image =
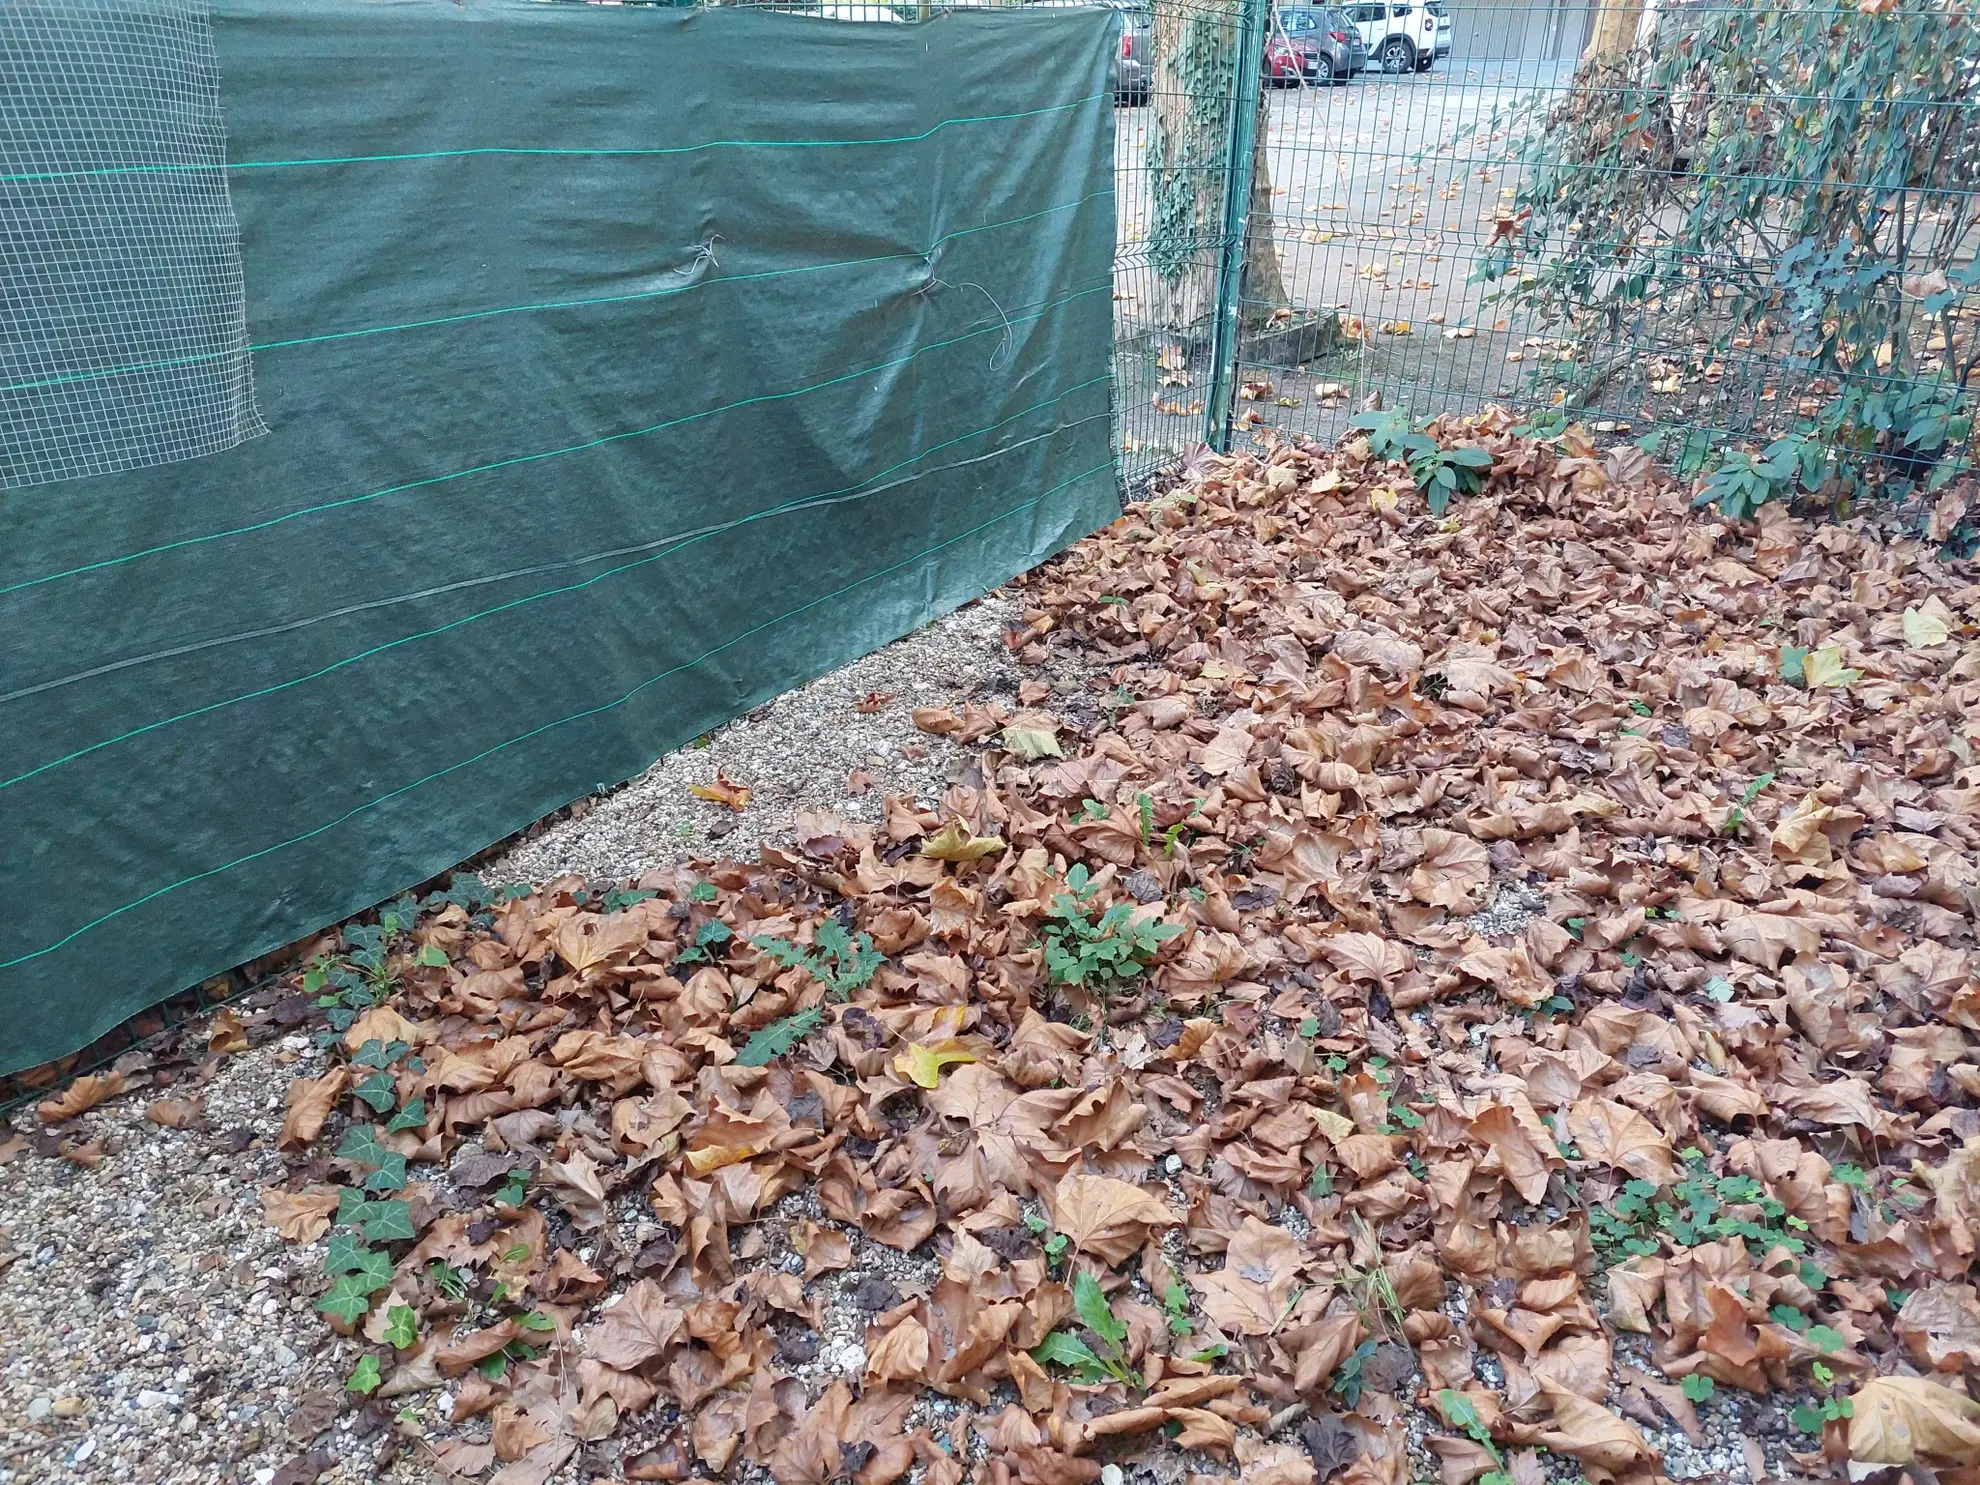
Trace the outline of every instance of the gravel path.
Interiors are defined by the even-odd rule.
[[[215,1060],[207,1081],[125,1095],[81,1117],[82,1134],[63,1142],[94,1167],[38,1149],[38,1131],[0,1141],[13,1155],[0,1170],[0,1302],[7,1342],[0,1377],[0,1485],[45,1481],[190,1482],[269,1482],[345,1410],[341,1381],[350,1363],[297,1284],[319,1268],[312,1250],[285,1243],[264,1221],[257,1191],[284,1173],[275,1145],[286,1088],[307,1038],[278,1035],[240,1055]],[[187,1129],[162,1128],[145,1113],[160,1098],[202,1101],[203,1119]],[[327,1472],[326,1481],[372,1479],[370,1451],[361,1466]],[[28,1132],[34,1113],[15,1113],[15,1128]]]
[[[608,795],[581,802],[567,816],[518,842],[481,872],[490,881],[547,881],[566,873],[623,878],[697,854],[753,860],[760,844],[787,841],[799,813],[820,810],[877,823],[890,791],[932,804],[966,763],[971,750],[914,727],[914,708],[999,703],[1009,712],[1019,711],[1020,670],[1004,641],[1004,631],[1021,626],[1021,605],[1005,590],[998,591],[801,688],[794,689],[655,763],[644,775]],[[689,794],[689,786],[714,784],[719,776],[750,788],[750,802],[740,813]],[[1083,683],[1076,671],[1053,676],[1053,707],[1079,695]]]

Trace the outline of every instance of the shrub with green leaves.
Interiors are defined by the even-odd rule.
[[[1476,446],[1445,447],[1425,430],[1431,420],[1415,423],[1401,412],[1381,412],[1356,415],[1350,426],[1365,431],[1371,452],[1376,458],[1404,460],[1417,486],[1424,494],[1432,514],[1441,516],[1453,497],[1480,489],[1494,462],[1491,452]]]
[[[886,958],[873,947],[870,935],[862,931],[854,935],[835,918],[826,918],[815,930],[813,947],[802,946],[792,940],[770,936],[756,936],[750,942],[786,968],[802,968],[826,986],[836,996],[842,999],[869,982]]]
[[[1704,489],[1729,514],[1746,515],[1765,501],[1823,488],[1838,504],[1855,490],[1890,480],[1942,482],[1965,468],[1973,428],[1972,375],[1980,365],[1980,341],[1956,334],[1954,315],[1972,313],[1980,274],[1969,243],[1980,216],[1980,121],[1971,57],[1980,52],[1980,24],[1972,12],[1926,0],[1870,6],[1669,6],[1655,13],[1633,47],[1589,54],[1567,88],[1525,94],[1490,122],[1509,138],[1517,194],[1472,277],[1497,286],[1487,302],[1524,313],[1532,329],[1559,338],[1561,351],[1535,363],[1536,397],[1664,423],[1660,440],[1691,424],[1670,455],[1687,478],[1736,437],[1765,448],[1726,452]]]
[[[1078,1380],[1088,1383],[1111,1380],[1137,1387],[1141,1385],[1140,1375],[1128,1366],[1126,1358],[1127,1326],[1115,1316],[1098,1282],[1091,1273],[1082,1269],[1075,1277],[1072,1288],[1075,1311],[1095,1343],[1090,1344],[1073,1330],[1054,1330],[1031,1355],[1043,1365],[1056,1365],[1069,1369]]]

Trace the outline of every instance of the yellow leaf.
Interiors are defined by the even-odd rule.
[[[1336,1144],[1341,1140],[1350,1136],[1355,1132],[1355,1126],[1349,1118],[1334,1111],[1323,1109],[1313,1109],[1312,1113],[1320,1129],[1330,1142]]]
[[[938,1086],[942,1069],[947,1065],[970,1063],[978,1061],[974,1053],[951,1042],[944,1042],[931,1045],[911,1043],[905,1052],[894,1059],[895,1070],[922,1088],[933,1089]]]
[[[751,1159],[762,1152],[755,1144],[713,1145],[691,1150],[687,1154],[687,1162],[696,1174],[706,1174],[714,1170]]]
[[[1842,688],[1862,677],[1862,671],[1844,666],[1842,647],[1831,645],[1815,650],[1804,657],[1804,674],[1809,689],[1821,687]]]
[[[729,779],[718,771],[716,783],[709,785],[694,784],[689,786],[688,792],[696,797],[722,805],[737,812],[744,810],[753,794],[748,786]]]
[[[956,817],[926,841],[918,855],[926,858],[958,862],[973,861],[1005,850],[1005,842],[998,836],[974,837],[961,817]]]
[[[1907,647],[1914,649],[1930,648],[1947,642],[1950,637],[1950,613],[1935,594],[1924,605],[1905,609],[1902,618],[1903,632]]]

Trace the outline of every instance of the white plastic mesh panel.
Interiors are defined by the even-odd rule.
[[[170,462],[221,451],[265,431],[252,392],[238,226],[228,196],[217,70],[205,0],[0,0],[0,489]]]

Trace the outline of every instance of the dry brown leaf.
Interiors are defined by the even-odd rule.
[[[1584,1099],[1569,1107],[1566,1117],[1568,1131],[1584,1159],[1599,1162],[1664,1187],[1676,1179],[1674,1155],[1669,1140],[1638,1112],[1611,1099]]]
[[[263,1188],[259,1194],[267,1222],[284,1238],[293,1242],[311,1242],[325,1236],[340,1202],[335,1189],[323,1188],[294,1192],[278,1187]]]
[[[1088,1253],[1111,1265],[1119,1263],[1141,1246],[1151,1228],[1173,1225],[1177,1220],[1164,1205],[1138,1187],[1113,1178],[1075,1174],[1062,1179],[1052,1197],[1052,1225],[1055,1232],[1066,1235],[1075,1251]]]
[[[43,1123],[50,1124],[76,1117],[122,1092],[127,1084],[123,1074],[114,1070],[105,1074],[84,1076],[76,1079],[56,1097],[36,1104],[37,1115]]]
[[[658,1285],[644,1278],[633,1285],[620,1300],[605,1310],[584,1339],[585,1353],[609,1367],[627,1371],[666,1354],[682,1333],[686,1318],[683,1312],[669,1304]]]
[[[1902,1465],[1917,1463],[1954,1467],[1980,1465],[1980,1402],[1921,1377],[1873,1377],[1854,1394],[1847,1430],[1848,1458],[1859,1464]]]
[[[183,1130],[197,1126],[203,1119],[203,1100],[199,1098],[185,1099],[168,1098],[154,1101],[144,1110],[147,1121],[164,1127]]]

